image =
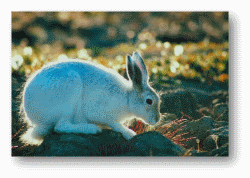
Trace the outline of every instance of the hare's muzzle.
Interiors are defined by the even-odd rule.
[[[154,125],[160,120],[160,116],[159,118],[158,116],[153,119],[154,123],[151,124]]]
[[[155,119],[156,123],[160,120],[160,117],[156,117]]]

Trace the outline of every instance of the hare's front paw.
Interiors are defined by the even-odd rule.
[[[87,134],[96,134],[102,132],[102,129],[97,126],[93,124],[83,124],[81,129],[83,130],[80,132]]]
[[[133,131],[129,129],[123,125],[119,123],[113,122],[108,124],[110,125],[109,126],[115,131],[122,133],[122,135],[123,135],[125,139],[129,140],[130,139],[137,134]]]

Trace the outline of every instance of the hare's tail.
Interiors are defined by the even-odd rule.
[[[22,135],[20,137],[20,142],[21,140],[24,144],[35,145],[39,145],[43,142],[43,138],[50,132],[50,128],[47,126],[34,126],[36,127],[32,126],[34,127],[29,127],[27,131]]]

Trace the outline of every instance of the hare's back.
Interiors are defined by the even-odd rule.
[[[73,60],[65,62],[57,63],[52,63],[38,71],[30,77],[26,84],[25,89],[25,94],[29,93],[31,97],[36,97],[37,95],[42,96],[43,94],[45,98],[51,97],[56,95],[57,96],[63,95],[65,96],[70,96],[69,94],[76,90],[79,92],[84,90],[86,91],[90,91],[97,88],[104,88],[102,89],[113,87],[121,88],[126,87],[126,83],[127,81],[116,72],[103,66],[89,62],[84,61],[80,60]]]

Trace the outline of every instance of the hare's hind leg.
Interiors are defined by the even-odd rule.
[[[94,134],[98,133],[102,131],[99,127],[94,124],[89,123],[85,118],[86,117],[83,112],[82,109],[82,101],[81,96],[82,91],[80,89],[75,91],[71,98],[66,104],[66,105],[62,107],[64,109],[61,109],[62,113],[56,124],[54,129],[56,132],[63,133],[77,133]]]
[[[102,131],[99,127],[94,124],[91,124],[86,121],[85,122],[82,118],[80,123],[75,124],[71,122],[72,120],[72,116],[67,114],[66,114],[61,118],[60,118],[56,124],[54,129],[56,132],[63,133],[79,133],[90,134],[94,134],[98,133]],[[75,117],[80,117],[76,115]]]
[[[46,125],[41,125],[37,126],[31,127],[21,136],[21,141],[28,144],[35,145],[40,145],[42,142],[44,137],[49,133],[52,128],[53,127],[50,127]]]
[[[61,118],[57,123],[54,129],[56,132],[61,133],[79,133],[90,134],[94,134],[98,133],[102,131],[99,127],[93,124],[88,123],[72,124],[68,118]]]

